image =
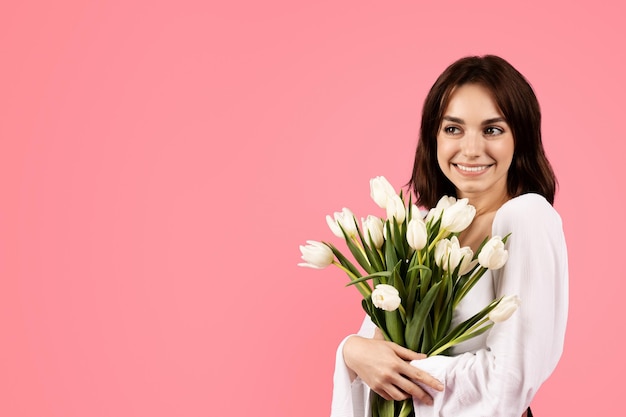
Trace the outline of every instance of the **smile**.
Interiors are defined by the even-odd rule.
[[[475,173],[486,170],[490,167],[490,165],[476,166],[466,166],[458,164],[454,164],[456,167],[462,171]]]

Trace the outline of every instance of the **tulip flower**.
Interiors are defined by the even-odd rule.
[[[380,249],[384,242],[383,221],[378,217],[369,214],[367,218],[362,219],[363,232],[369,244],[378,249]]]
[[[454,270],[461,261],[460,245],[455,235],[450,239],[443,239],[439,241],[435,247],[435,251],[434,255],[436,264],[444,270]]]
[[[495,236],[487,242],[482,248],[478,256],[478,261],[482,267],[494,270],[503,267],[508,259],[508,251],[504,248],[504,244],[499,236]]]
[[[515,311],[517,310],[521,303],[521,301],[517,295],[512,295],[503,297],[496,307],[490,312],[488,316],[490,320],[496,323],[502,322],[508,320]]]
[[[302,259],[306,262],[302,263],[299,263],[298,266],[307,267],[315,269],[324,269],[333,263],[334,259],[334,255],[331,249],[326,245],[317,241],[308,240],[306,246],[301,245],[300,250],[302,254]]]
[[[339,225],[340,225],[349,237],[354,237],[357,233],[357,226],[354,215],[351,210],[347,208],[343,208],[341,212],[335,212],[333,218],[329,215],[326,216],[326,220],[329,227],[333,233],[338,237],[343,238],[345,237]]]
[[[458,274],[459,276],[463,276],[472,270],[475,266],[477,262],[472,260],[474,254],[470,247],[461,247],[460,251],[462,259],[460,263],[460,266]]]
[[[476,211],[474,206],[468,204],[468,198],[464,198],[459,200],[458,200],[447,208],[443,209],[441,227],[446,230],[452,233],[457,233],[463,231],[470,225],[474,218]]]
[[[398,290],[394,287],[390,285],[386,284],[378,284],[373,291],[371,295],[373,304],[378,308],[382,309],[386,311],[395,311],[401,305],[401,301]]]
[[[388,199],[386,205],[387,219],[390,220],[395,219],[395,222],[399,224],[405,220],[406,216],[406,208],[403,202],[399,195],[395,195]]]
[[[385,177],[381,176],[374,177],[370,181],[370,191],[371,197],[378,206],[386,210],[388,200],[397,194],[395,190]]]
[[[432,219],[438,219],[441,215],[444,209],[446,209],[452,205],[456,202],[456,198],[449,196],[443,196],[437,203],[436,207],[430,209],[425,220],[427,222]]]
[[[426,225],[422,219],[418,216],[412,218],[409,222],[407,226],[406,238],[409,245],[412,248],[419,251],[425,247],[427,243],[427,232]]]

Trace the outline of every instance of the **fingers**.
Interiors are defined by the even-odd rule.
[[[433,401],[431,396],[413,381],[407,378],[403,375],[398,374],[392,383],[394,387],[397,387],[398,391],[395,398],[393,399],[400,400],[406,399],[412,397],[416,399],[420,402],[428,405],[432,405]]]
[[[423,404],[430,405],[434,404],[431,396],[413,381],[400,374],[396,374],[394,377],[372,389],[387,400],[392,400],[401,401],[413,397]]]
[[[443,391],[444,387],[442,383],[438,380],[429,374],[409,364],[406,364],[413,369],[407,371],[406,376],[414,381],[417,381],[438,391]]]
[[[401,358],[408,361],[425,359],[427,356],[422,353],[418,353],[409,349],[396,344],[393,344],[392,346],[397,355]]]
[[[441,391],[444,389],[443,384],[438,380],[427,373],[407,363],[405,367],[401,370],[402,374],[415,381],[420,382],[436,390]],[[394,344],[392,345],[394,350],[399,357],[407,361],[423,359],[427,357],[425,354],[415,352],[409,349]]]

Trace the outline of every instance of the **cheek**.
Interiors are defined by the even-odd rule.
[[[454,156],[455,152],[454,148],[449,141],[441,140],[437,139],[437,160],[441,169],[446,169],[451,158]]]
[[[513,158],[514,150],[514,144],[512,138],[511,140],[503,143],[497,150],[498,159],[510,165]]]

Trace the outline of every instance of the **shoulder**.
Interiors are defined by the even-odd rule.
[[[559,214],[549,202],[541,195],[534,193],[527,193],[514,198],[502,205],[498,210],[494,219],[494,224],[513,223],[517,226],[528,225],[532,223],[535,227],[544,223],[561,226],[561,219]]]
[[[548,235],[559,236],[563,233],[563,224],[560,216],[554,208],[543,196],[533,193],[527,193],[512,199],[502,205],[496,213],[493,223],[492,230],[493,234],[503,236],[509,233],[513,233],[519,236],[531,235],[535,237]]]

